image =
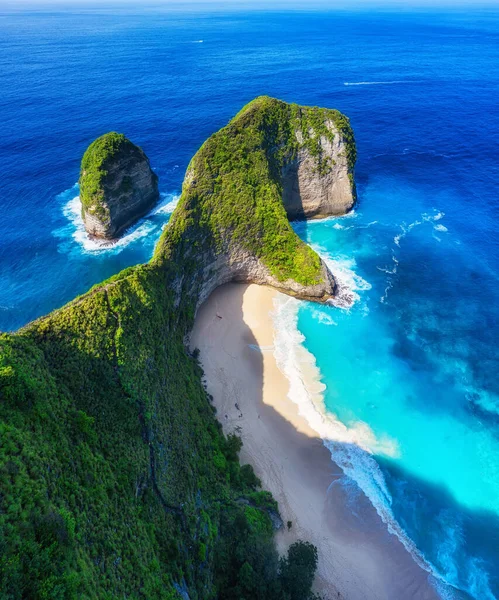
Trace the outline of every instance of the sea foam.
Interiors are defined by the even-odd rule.
[[[345,309],[351,308],[360,298],[359,292],[371,289],[371,284],[365,280],[355,272],[356,263],[354,258],[343,255],[332,256],[322,247],[316,244],[312,244],[312,248],[316,251],[325,263],[335,278],[337,289],[337,296],[329,302],[334,306]]]
[[[279,296],[275,298],[272,316],[274,327],[274,343],[273,350],[277,365],[289,382],[288,398],[297,406],[299,413],[322,440],[336,464],[340,466],[347,477],[358,486],[370,500],[376,511],[391,533],[396,535],[418,564],[435,578],[434,584],[444,600],[452,600],[454,596],[437,570],[425,559],[394,517],[391,507],[392,499],[381,470],[372,454],[394,458],[399,457],[400,451],[396,440],[386,437],[378,438],[367,423],[358,421],[347,426],[326,408],[324,400],[325,385],[314,355],[306,349],[304,343],[306,339],[298,328],[299,308],[305,304],[291,297]],[[320,247],[314,246],[336,278],[343,300],[334,305],[347,311],[360,299],[359,292],[371,289],[371,285],[354,271],[355,261],[351,258],[333,258]],[[327,324],[335,324],[332,318],[325,314]]]
[[[393,239],[396,246],[400,247],[400,243],[402,239],[416,227],[428,222],[437,222],[441,220],[445,215],[445,213],[436,209],[433,209],[433,213],[425,213],[421,214],[420,218],[413,222],[409,224],[403,223],[400,225],[401,233],[395,235]],[[440,224],[436,224],[438,225],[434,225],[434,229],[438,231],[447,231],[446,227]]]
[[[85,229],[81,213],[81,205],[78,184],[56,197],[62,204],[62,211],[68,222],[67,225],[53,231],[54,235],[61,240],[59,251],[65,253],[76,253],[92,255],[105,253],[110,254],[118,254],[130,245],[140,240],[154,235],[158,235],[167,223],[179,200],[179,196],[172,193],[168,194],[162,193],[160,202],[154,207],[150,213],[141,219],[134,225],[126,230],[125,234],[117,240],[112,241],[93,239],[89,237]]]
[[[303,345],[305,338],[298,328],[298,313],[300,302],[293,298],[279,296],[274,305],[273,319],[275,327],[274,338],[274,354],[279,368],[291,382],[289,398],[300,407],[300,412],[322,439],[342,443],[354,444],[368,453],[376,453],[392,457],[399,455],[396,442],[389,439],[377,439],[367,423],[359,422],[348,428],[332,414],[325,410],[323,395],[325,388],[314,356]]]

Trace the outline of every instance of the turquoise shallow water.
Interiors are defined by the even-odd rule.
[[[444,212],[459,202],[452,189],[442,190],[439,198],[427,197],[402,179],[379,176],[360,188],[361,204],[351,217],[297,225],[296,230],[328,260],[334,273],[356,293],[351,308],[300,306],[298,325],[305,338],[305,346],[315,357],[325,385],[324,399],[327,409],[353,432],[362,447],[374,456],[383,476],[381,484],[375,464],[366,470],[362,457],[333,444],[333,456],[353,467],[346,470],[369,495],[386,520],[396,519],[438,575],[477,598],[495,598],[497,594],[499,487],[499,400],[495,383],[496,339],[492,328],[497,323],[495,313],[496,275],[485,261],[481,261],[460,234],[460,217]]]
[[[297,324],[321,371],[325,404],[336,427],[331,432],[335,457],[368,494],[383,516],[432,565],[435,573],[478,600],[499,598],[499,395],[497,341],[499,334],[499,239],[497,235],[499,164],[499,12],[470,6],[461,9],[250,12],[177,7],[173,10],[85,10],[0,12],[0,330],[12,330],[61,305],[122,268],[148,260],[175,204],[188,161],[204,140],[256,95],[267,94],[300,103],[336,107],[349,115],[355,131],[359,157],[356,172],[360,201],[352,217],[297,225],[297,231],[330,261],[341,287],[343,308],[300,305]],[[97,247],[86,239],[79,220],[76,183],[81,155],[91,140],[109,130],[120,130],[144,148],[161,180],[162,204],[113,247]]]

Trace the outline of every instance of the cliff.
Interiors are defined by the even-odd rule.
[[[297,237],[290,226],[283,201],[290,165],[300,165],[300,155],[320,166],[320,176],[335,165],[325,160],[329,148],[344,143],[347,162],[340,177],[351,175],[356,152],[347,119],[335,111],[303,108],[259,97],[202,146],[188,168],[179,204],[160,240],[151,263],[127,269],[62,308],[26,326],[15,335],[0,335],[0,598],[124,598],[170,599],[188,596],[193,599],[250,597],[277,600],[294,597],[274,549],[270,516],[276,505],[266,492],[258,491],[258,482],[250,468],[238,465],[238,438],[224,438],[201,381],[201,368],[184,346],[198,306],[214,287],[231,279],[267,283],[294,295],[322,301],[334,293],[334,280],[316,253]],[[313,558],[304,562],[314,565],[312,550],[301,548]],[[316,137],[324,125],[330,133]]]
[[[356,152],[353,134],[347,118],[337,111],[289,104],[267,97],[260,97],[251,102],[225,127],[209,138],[196,154],[188,167],[179,204],[163,237],[156,248],[154,264],[183,263],[182,271],[172,284],[180,299],[181,293],[194,296],[198,307],[216,286],[231,281],[239,281],[266,284],[301,298],[324,301],[335,294],[334,278],[318,255],[296,236],[287,218],[344,214],[352,207],[355,197],[353,174]],[[313,197],[313,189],[318,189],[319,197]],[[187,274],[192,272],[186,265],[192,265],[193,279]]]
[[[299,144],[295,155],[283,165],[282,172],[283,200],[289,219],[307,219],[343,215],[353,208],[356,196],[353,174],[356,155],[352,131],[346,118],[336,111],[324,109],[299,107],[299,124],[295,125],[295,131]]]
[[[111,132],[100,137],[89,146],[83,157],[79,182],[82,208],[82,215],[86,230],[91,236],[108,239],[116,238],[127,228],[148,212],[159,199],[157,176],[152,171],[147,157],[143,151],[124,136],[115,132]]]

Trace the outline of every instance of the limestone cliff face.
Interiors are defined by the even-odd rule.
[[[127,228],[148,212],[159,199],[158,184],[157,177],[151,169],[148,159],[142,149],[132,143],[123,135],[112,132],[101,137],[91,144],[83,157],[80,178],[80,196],[82,204],[82,215],[87,232],[92,236],[107,239],[116,238]]]
[[[261,97],[250,103],[224,128],[209,138],[194,157],[187,171],[179,204],[157,247],[153,263],[183,265],[175,274],[172,283],[177,305],[192,297],[196,310],[215,288],[230,281],[249,282],[268,285],[296,297],[324,302],[333,297],[336,291],[335,280],[322,259],[296,235],[288,219],[344,214],[353,206],[355,199],[353,172],[355,160],[355,145],[348,119],[337,111],[289,104],[267,97]]]
[[[300,284],[291,278],[280,280],[270,272],[263,262],[250,252],[240,247],[229,245],[220,253],[210,251],[200,254],[195,254],[188,248],[183,254],[183,260],[199,261],[199,267],[194,273],[194,278],[182,273],[174,279],[171,286],[175,293],[175,305],[179,306],[186,297],[193,298],[195,303],[195,312],[218,286],[231,282],[251,283],[270,286],[287,294],[302,299],[320,302],[324,302],[335,296],[336,284],[333,276],[323,261],[319,258],[320,264],[318,282],[306,285]]]
[[[283,200],[289,219],[299,219],[320,218],[335,215],[343,215],[353,208],[355,201],[355,187],[353,181],[353,171],[348,159],[348,141],[332,120],[328,119],[323,123],[331,135],[316,133],[312,128],[309,132],[309,136],[317,136],[317,154],[313,155],[309,147],[303,144],[303,137],[301,131],[297,130],[295,134],[302,145],[293,160],[285,164],[282,171]]]

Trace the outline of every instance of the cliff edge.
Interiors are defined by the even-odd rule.
[[[134,144],[122,134],[111,132],[98,138],[89,146],[82,159],[79,183],[82,208],[82,216],[86,230],[93,237],[108,239],[115,239],[127,228],[148,212],[159,199],[157,176],[151,169],[148,159],[143,150]]]

